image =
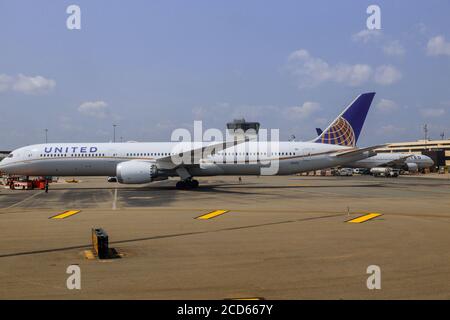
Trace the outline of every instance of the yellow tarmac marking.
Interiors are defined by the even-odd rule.
[[[375,213],[370,213],[365,215],[364,215],[348,221],[346,222],[351,223],[360,223],[365,222],[372,219],[382,215],[383,214]]]
[[[198,219],[205,220],[213,218],[223,214],[229,212],[229,210],[216,210],[211,212],[200,216],[195,218]]]
[[[70,211],[66,211],[60,214],[58,214],[49,218],[50,219],[64,219],[71,216],[76,214],[80,212],[82,210],[68,210]]]
[[[93,250],[85,250],[84,253],[85,258],[89,260],[91,260],[95,259],[95,257],[92,251]]]

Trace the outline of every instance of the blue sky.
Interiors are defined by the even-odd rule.
[[[287,138],[293,133],[300,141],[314,138],[315,127],[325,127],[358,93],[372,91],[378,92],[359,141],[360,145],[420,139],[423,135],[421,127],[427,122],[431,138],[438,138],[442,131],[450,137],[450,23],[447,16],[450,11],[450,2],[443,1],[245,1],[24,1],[0,0],[0,138],[0,150],[44,142],[44,128],[48,128],[50,142],[95,141],[110,141],[112,137],[112,123],[118,123],[117,139],[144,141],[167,141],[173,129],[181,127],[191,128],[194,120],[203,120],[205,127],[224,128],[226,121],[242,116],[251,121],[260,121],[264,128],[280,128],[281,138]],[[381,31],[367,31],[366,24],[366,9],[372,3],[381,7]],[[75,3],[81,7],[81,30],[67,30],[66,25],[66,7]]]

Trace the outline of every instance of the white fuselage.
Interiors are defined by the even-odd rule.
[[[151,143],[60,143],[32,145],[15,150],[6,158],[0,162],[0,171],[8,174],[32,176],[115,176],[117,164],[129,161],[156,161],[174,154],[174,147],[181,144],[177,142],[153,142]],[[193,165],[187,168],[191,176],[236,175],[261,175],[261,167],[267,167],[276,162],[278,167],[274,174],[285,175],[337,166],[349,162],[361,160],[369,156],[368,152],[342,157],[335,157],[333,153],[354,149],[350,147],[310,142],[246,142],[202,158],[199,165]],[[168,169],[163,172],[167,176],[178,176],[177,171]],[[188,150],[191,144],[187,144],[184,150]]]
[[[379,153],[374,156],[361,160],[354,162],[346,164],[347,167],[356,168],[371,168],[387,166],[400,169],[409,163],[417,165],[418,169],[422,169],[430,167],[434,164],[433,160],[429,157],[425,155],[414,155],[402,153]]]

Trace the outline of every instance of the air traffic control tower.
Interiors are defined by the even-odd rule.
[[[244,138],[244,137],[248,139],[256,138],[258,134],[260,126],[260,122],[246,122],[245,119],[236,119],[232,122],[227,123],[227,129],[230,136],[234,136],[240,138]]]

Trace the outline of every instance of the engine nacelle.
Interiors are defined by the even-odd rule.
[[[124,184],[139,184],[148,183],[154,181],[158,174],[158,170],[156,165],[154,162],[140,161],[127,161],[118,164],[116,168],[116,174],[118,182]]]
[[[414,172],[418,172],[418,165],[415,163],[406,163],[405,167],[405,171],[406,170],[411,173],[411,172],[416,173]]]

